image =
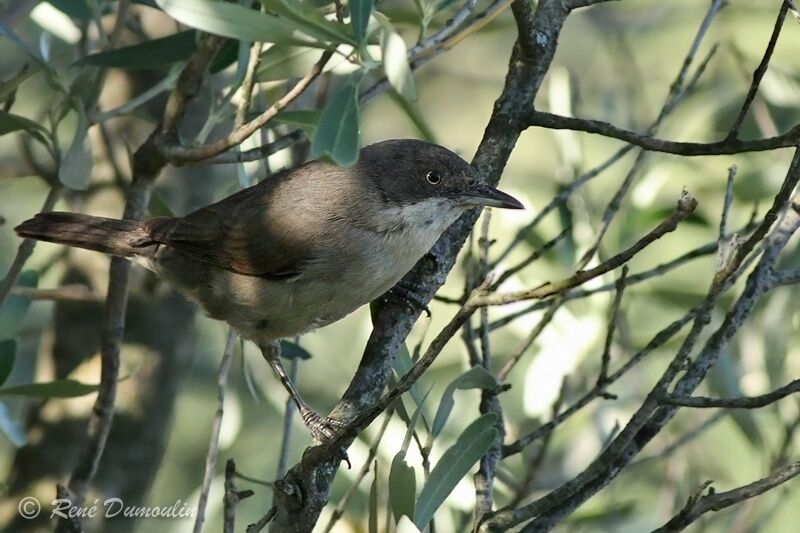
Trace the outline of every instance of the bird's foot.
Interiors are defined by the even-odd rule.
[[[431,316],[431,311],[422,298],[419,293],[420,292],[418,287],[412,283],[407,282],[400,280],[389,292],[406,302],[411,308],[424,312],[428,318]]]
[[[346,424],[328,417],[324,417],[309,407],[302,407],[300,410],[300,415],[304,423],[311,433],[313,438],[321,443],[325,443],[334,440],[338,435],[342,431],[346,428]],[[338,450],[340,460],[345,462],[350,469],[351,464],[345,448],[341,446]]]

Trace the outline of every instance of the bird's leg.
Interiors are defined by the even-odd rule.
[[[407,303],[412,309],[416,309],[425,312],[428,317],[431,317],[431,312],[428,306],[424,303],[423,298],[419,295],[420,289],[414,283],[401,279],[389,292]]]
[[[338,431],[345,427],[344,423],[320,415],[315,411],[304,401],[288,375],[280,359],[280,345],[276,342],[259,345],[264,357],[277,375],[292,399],[296,404],[302,420],[315,439],[321,442],[333,439]]]

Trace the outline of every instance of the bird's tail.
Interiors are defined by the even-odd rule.
[[[57,243],[97,251],[116,256],[129,257],[141,251],[141,247],[146,244],[149,239],[147,230],[141,223],[128,220],[112,219],[68,212],[38,213],[34,218],[25,221],[15,228],[16,233],[21,237]]]

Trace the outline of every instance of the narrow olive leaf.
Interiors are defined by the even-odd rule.
[[[326,43],[315,42],[300,35],[290,26],[264,13],[232,3],[209,0],[157,0],[158,5],[174,19],[191,27],[210,33],[242,41],[284,43],[318,47],[325,47]]]
[[[497,387],[498,383],[495,377],[489,373],[486,369],[480,366],[474,366],[454,379],[446,388],[442,395],[442,397],[431,427],[431,438],[434,438],[440,434],[445,425],[454,405],[454,400],[453,395],[456,390],[472,389],[476,388],[485,389],[492,389]]]
[[[358,43],[349,32],[347,26],[338,22],[326,19],[319,11],[300,2],[288,2],[284,0],[261,0],[262,4],[270,11],[291,22],[304,33],[320,41],[335,44],[347,43],[355,47]]]
[[[406,453],[408,449],[413,436],[416,424],[419,418],[422,413],[424,404],[432,389],[431,386],[425,394],[415,410],[407,425],[407,430],[401,449],[403,453]]]
[[[398,378],[401,378],[411,370],[414,365],[407,347],[403,344],[398,351],[393,367]],[[421,406],[423,395],[420,383],[417,381],[413,383],[409,392],[416,405]]]
[[[87,395],[95,392],[99,389],[99,385],[86,384],[75,380],[67,379],[63,379],[47,382],[33,383],[9,387],[4,387],[0,388],[0,396],[10,395],[31,397],[44,399],[51,398],[69,398]]]
[[[147,207],[147,210],[150,216],[155,217],[165,216],[168,217],[173,217],[174,213],[166,203],[161,195],[154,192],[151,196],[150,201]]]
[[[379,478],[378,461],[377,458],[374,462],[373,471],[374,476],[370,487],[369,498],[368,533],[378,533],[378,480]]]
[[[7,380],[13,368],[16,352],[16,341],[11,339],[0,341],[0,385],[4,384]]]
[[[305,75],[317,59],[318,51],[311,48],[274,44],[262,54],[255,74],[255,78],[257,82],[278,81]]]
[[[92,19],[92,11],[86,0],[49,0],[50,4],[70,17],[82,21],[88,21]]]
[[[389,500],[396,523],[404,515],[414,517],[414,505],[416,494],[416,476],[415,469],[405,462],[405,453],[401,451],[396,454],[392,461],[389,478]]]
[[[42,70],[41,65],[37,64],[26,63],[17,74],[6,80],[0,81],[0,100],[4,100],[11,94],[18,89],[19,86]]]
[[[31,303],[31,299],[13,294],[8,295],[0,310],[0,339],[12,339],[16,337],[19,327],[23,320]],[[17,280],[16,287],[37,288],[39,277],[37,272],[33,271],[24,271]]]
[[[306,350],[296,343],[284,340],[280,342],[281,351],[280,356],[285,359],[289,360],[296,359],[307,360],[312,357],[311,353]]]
[[[435,0],[432,4],[431,10],[431,14],[434,15],[446,9],[458,1],[456,0]]]
[[[438,144],[436,136],[433,130],[430,126],[425,116],[420,111],[417,105],[404,98],[395,92],[390,91],[389,96],[406,114],[416,128],[421,137],[425,140],[434,144]]]
[[[383,28],[381,35],[381,46],[383,66],[388,79],[393,88],[404,98],[408,100],[413,101],[417,99],[416,91],[411,69],[408,60],[407,49],[405,43],[398,33],[387,23]]]
[[[349,166],[357,162],[360,141],[359,124],[358,90],[363,74],[363,70],[358,70],[350,75],[346,82],[339,88],[335,92],[322,112],[321,116],[311,144],[311,158],[315,159],[327,153],[339,166]]]
[[[297,110],[293,111],[283,111],[274,118],[275,122],[281,123],[300,128],[309,133],[313,133],[318,125],[321,116],[321,112],[316,110]]]
[[[115,67],[127,69],[152,69],[167,66],[176,62],[188,59],[196,49],[197,32],[193,30],[187,30],[165,37],[148,41],[143,43],[92,54],[86,56],[77,61],[74,65],[91,65],[109,67]]]
[[[84,190],[88,188],[92,165],[92,157],[91,146],[88,137],[88,120],[83,110],[78,110],[78,119],[75,132],[71,142],[60,162],[58,173],[59,180],[66,186],[75,190]]]
[[[11,417],[11,414],[7,406],[4,402],[0,402],[0,429],[7,437],[11,441],[13,445],[19,448],[26,444],[26,433],[22,425]]]
[[[368,23],[373,7],[373,0],[351,0],[349,4],[351,15],[351,25],[356,38],[359,44],[366,43]]]
[[[209,67],[209,71],[214,74],[223,70],[235,62],[238,58],[240,41],[230,39],[226,39],[219,51],[214,57]]]
[[[0,136],[17,131],[25,131],[29,133],[41,143],[48,145],[47,136],[47,130],[38,123],[25,117],[0,110]]]
[[[420,493],[415,505],[414,523],[420,528],[425,527],[433,517],[436,511],[462,478],[467,475],[470,470],[489,448],[498,435],[495,426],[498,420],[497,414],[490,413],[481,416],[468,426],[451,447],[444,453],[431,472],[427,481]]]

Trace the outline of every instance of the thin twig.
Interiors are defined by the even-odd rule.
[[[787,396],[800,392],[800,379],[796,379],[790,383],[772,391],[761,395],[749,397],[725,398],[715,398],[698,396],[686,397],[680,397],[672,395],[666,397],[662,399],[663,403],[670,405],[698,408],[718,408],[741,409],[752,409],[764,407],[773,403]]]
[[[614,333],[617,327],[620,305],[626,285],[626,280],[628,272],[628,266],[624,265],[622,269],[621,274],[616,283],[616,290],[614,299],[611,304],[603,352],[601,358],[601,367],[597,382],[598,387],[603,387],[606,383],[608,379],[608,373],[611,357],[611,350],[613,342]]]
[[[793,147],[800,141],[800,124],[796,125],[784,134],[766,138],[748,141],[733,139],[706,143],[696,142],[683,142],[660,139],[621,128],[603,121],[570,117],[535,110],[529,112],[527,122],[529,126],[543,127],[548,129],[580,131],[617,139],[650,151],[687,156],[703,156],[726,155],[764,151]]]
[[[57,288],[49,289],[43,289],[17,286],[12,288],[11,294],[33,300],[58,301],[85,302],[102,302],[102,298],[88,286],[83,284],[69,284]]]
[[[730,140],[737,139],[744,121],[755,97],[763,77],[766,72],[790,5],[788,1],[783,1],[776,19],[772,34],[765,50],[760,63],[753,73],[752,81],[749,88],[741,108],[725,140]]]
[[[547,282],[534,289],[515,292],[484,295],[474,301],[474,305],[500,305],[523,300],[534,299],[542,299],[558,294],[582,284],[589,280],[611,271],[621,266],[642,250],[665,235],[675,230],[680,222],[686,219],[696,208],[697,202],[691,195],[684,191],[675,208],[669,217],[627,249],[621,252],[594,268],[586,270],[580,270],[571,276],[556,282]]]
[[[205,518],[205,512],[209,495],[210,487],[216,471],[216,467],[219,450],[219,439],[224,409],[224,403],[227,386],[227,379],[232,360],[237,337],[233,330],[229,330],[227,339],[217,375],[217,407],[212,424],[208,450],[205,459],[204,474],[197,506],[193,532],[198,533],[202,531]],[[226,480],[227,478],[227,466],[226,468]]]
[[[329,533],[333,528],[336,523],[343,516],[348,503],[357,490],[360,483],[366,476],[370,470],[370,466],[375,459],[379,445],[384,435],[393,414],[392,409],[385,414],[383,421],[373,442],[369,449],[367,459],[344,495],[337,504],[323,533]]]
[[[223,504],[224,508],[223,513],[223,533],[233,533],[235,524],[235,511],[236,507],[240,501],[249,497],[255,493],[251,490],[238,490],[235,484],[236,468],[234,460],[230,458],[226,461]]]
[[[709,511],[718,511],[762,494],[800,475],[800,460],[776,471],[768,476],[749,484],[729,491],[716,493],[711,486],[711,481],[705,482],[689,499],[683,509],[663,526],[653,531],[653,533],[664,533],[681,531]],[[707,494],[702,494],[707,487],[709,489]]]
[[[263,42],[256,42],[251,45],[246,73],[240,88],[241,99],[237,108],[233,128],[234,131],[240,129],[245,123],[247,113],[250,107],[255,81],[255,74],[259,66],[263,46]]]
[[[10,267],[5,276],[0,284],[0,307],[14,286],[25,264],[32,254],[37,241],[30,239],[24,239],[20,244]],[[51,187],[45,200],[40,212],[44,213],[51,211],[59,198],[63,189],[60,185],[56,184]]]
[[[550,303],[542,317],[528,335],[513,351],[501,369],[497,374],[497,380],[504,383],[513,369],[527,350],[551,322],[557,312],[560,308],[564,301],[563,297],[556,297]]]
[[[239,128],[234,130],[225,137],[212,143],[199,147],[186,147],[175,144],[161,145],[161,151],[163,156],[173,163],[179,164],[202,161],[218,155],[241,143],[294,101],[299,95],[303,93],[322,72],[326,64],[333,55],[333,51],[325,51],[315,65],[282,97],[257,117]]]
[[[271,521],[272,521],[276,514],[277,508],[276,506],[272,506],[258,521],[252,524],[248,525],[246,529],[246,533],[258,533]]]

